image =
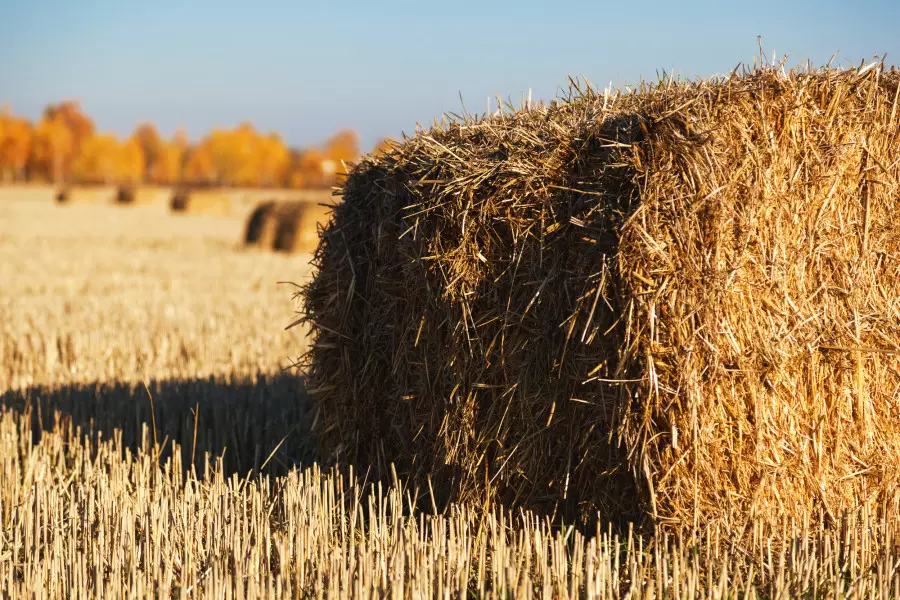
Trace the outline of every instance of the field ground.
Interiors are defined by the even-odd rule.
[[[785,545],[761,536],[749,547],[729,545],[714,531],[697,543],[555,530],[525,514],[514,516],[452,509],[447,515],[423,516],[398,484],[390,489],[364,487],[352,476],[296,467],[310,462],[312,444],[306,429],[311,419],[301,384],[284,370],[304,349],[303,331],[284,328],[294,319],[293,287],[278,281],[302,282],[309,276],[308,255],[289,256],[241,250],[242,217],[170,216],[164,207],[56,206],[48,199],[25,197],[0,201],[0,597],[247,597],[685,597],[900,597],[900,553],[896,544],[896,503],[885,513],[852,515],[833,529],[804,533],[802,525],[785,526],[797,542]]]

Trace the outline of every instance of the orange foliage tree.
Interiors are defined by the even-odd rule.
[[[30,154],[33,141],[33,131],[29,121],[12,116],[6,108],[0,114],[0,182],[23,180],[25,173],[25,168]]]
[[[163,185],[180,183],[182,177],[182,170],[185,154],[188,147],[187,136],[182,132],[177,132],[170,142],[162,141],[159,147],[159,152],[148,174],[148,179],[154,183]]]
[[[183,176],[183,181],[187,183],[196,184],[211,184],[217,181],[217,174],[213,157],[208,144],[202,143],[191,148],[187,153],[187,157],[184,165]]]
[[[42,118],[35,131],[33,149],[31,159],[31,171],[33,176],[37,176],[54,183],[62,182],[66,175],[66,165],[71,159],[74,153],[73,135],[62,120],[56,119],[48,119]]]
[[[119,150],[117,164],[118,169],[116,174],[118,183],[140,184],[145,180],[146,158],[144,146],[139,139],[132,137],[121,146]]]
[[[142,122],[124,143],[111,134],[94,134],[94,122],[84,113],[76,102],[67,101],[46,107],[36,126],[10,115],[8,110],[0,110],[0,182],[28,178],[53,182],[114,183],[153,183],[163,185],[180,184],[268,187],[282,186],[326,188],[334,185],[336,180],[359,155],[359,141],[355,131],[343,130],[331,137],[322,147],[302,150],[289,148],[277,133],[260,133],[248,122],[231,129],[216,129],[198,143],[190,147],[186,135],[179,131],[170,141],[162,139],[154,125]]]
[[[351,130],[342,130],[337,133],[326,142],[325,149],[326,158],[334,162],[334,166],[326,169],[338,174],[345,174],[350,163],[357,161],[360,154],[358,134]]]
[[[143,176],[149,178],[161,156],[164,151],[163,147],[165,143],[160,137],[154,125],[147,123],[143,123],[136,128],[132,135],[132,139],[140,146],[145,162],[143,169]]]
[[[121,147],[119,142],[113,134],[99,134],[90,136],[82,141],[80,151],[73,161],[71,172],[71,178],[75,181],[81,183],[99,183],[108,184],[118,181],[122,169],[121,164]]]
[[[55,105],[48,106],[44,111],[42,120],[52,124],[51,129],[57,129],[62,125],[68,132],[68,136],[59,135],[56,141],[61,141],[60,151],[54,151],[54,181],[70,178],[72,173],[72,164],[76,157],[81,151],[81,145],[94,133],[94,123],[81,109],[79,104],[74,101],[66,101]]]

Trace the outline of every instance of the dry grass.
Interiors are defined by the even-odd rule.
[[[11,201],[26,201],[45,202],[52,201],[56,196],[58,192],[56,187],[48,184],[28,183],[16,184],[0,185],[0,203]]]
[[[416,136],[404,144],[366,160],[349,176],[343,200],[316,256],[317,273],[305,296],[304,309],[317,337],[308,361],[323,459],[372,464],[386,478],[395,462],[402,476],[439,481],[442,494],[481,506],[495,501],[592,519],[599,513],[689,529],[716,519],[739,531],[758,520],[822,516],[831,520],[900,486],[900,231],[894,222],[900,185],[900,77],[874,66],[856,71],[785,72],[772,68],[712,81],[659,83],[626,95],[574,90],[568,101],[479,120],[467,117]]]

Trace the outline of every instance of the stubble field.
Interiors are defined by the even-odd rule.
[[[342,473],[317,469],[308,429],[312,419],[302,384],[287,367],[303,352],[304,336],[300,328],[285,329],[296,317],[293,285],[309,277],[309,255],[288,256],[240,249],[241,217],[171,216],[164,207],[64,206],[25,198],[0,201],[0,596],[5,597],[520,597],[900,597],[900,554],[895,538],[897,505],[849,516],[829,529],[810,531],[801,523],[786,523],[782,532],[747,532],[745,546],[726,541],[722,532],[704,531],[694,541],[644,537],[602,528],[594,533],[556,527],[525,514],[453,509],[442,515],[429,515],[427,491],[367,485],[365,465],[345,465]]]

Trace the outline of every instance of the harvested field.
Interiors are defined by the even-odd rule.
[[[373,465],[374,476],[390,477],[393,467],[423,488],[434,483],[439,498],[537,509],[557,517],[638,519],[673,530],[690,530],[704,523],[720,523],[735,535],[785,518],[834,524],[842,513],[893,493],[900,485],[900,229],[893,223],[900,178],[898,76],[873,67],[858,71],[790,72],[767,69],[699,83],[665,83],[626,95],[576,91],[568,101],[481,120],[453,122],[364,161],[352,174],[315,258],[316,276],[304,291],[303,311],[316,339],[307,360],[322,459]]]
[[[25,201],[46,202],[54,200],[58,192],[56,186],[45,184],[37,184],[28,183],[24,184],[18,184],[0,185],[0,203],[8,201]]]

